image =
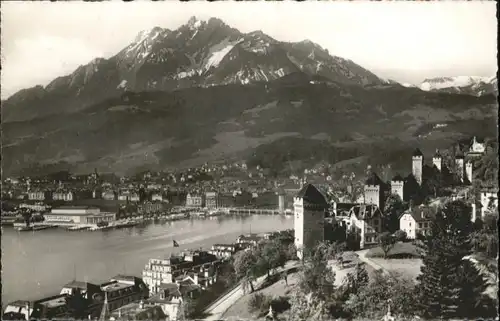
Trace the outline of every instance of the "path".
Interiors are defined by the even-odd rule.
[[[209,321],[219,320],[226,311],[239,299],[245,294],[243,290],[242,284],[241,283],[232,290],[217,300],[212,304],[203,312],[211,315],[204,320]],[[294,261],[290,261],[285,264],[284,268],[277,269],[277,273],[299,266],[301,262]],[[257,289],[266,281],[267,274],[256,279],[253,283],[254,288]]]
[[[380,270],[385,274],[389,272],[380,265],[376,263],[367,257],[366,256],[366,255],[369,250],[370,249],[366,249],[364,250],[360,250],[355,252],[360,260],[366,264],[370,265],[373,268],[378,271]]]

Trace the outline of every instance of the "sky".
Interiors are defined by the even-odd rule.
[[[404,83],[418,83],[427,78],[446,76],[492,76],[496,74],[497,31],[496,6],[494,1],[471,1],[403,2],[395,1],[373,2],[364,1],[342,2],[319,1],[301,2],[190,2],[168,1],[162,2],[140,1],[124,3],[120,1],[100,2],[44,2],[2,1],[1,19],[2,72],[1,79],[2,100],[20,89],[47,84],[54,78],[68,74],[97,57],[109,58],[132,42],[138,32],[158,26],[174,30],[194,16],[204,21],[214,16],[242,32],[260,30],[280,41],[300,41],[308,39],[329,50],[330,54],[349,59],[380,76]]]

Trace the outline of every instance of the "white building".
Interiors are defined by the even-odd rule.
[[[53,193],[53,200],[59,200],[63,201],[70,202],[74,200],[74,193],[70,191],[58,191]]]
[[[442,157],[439,152],[440,151],[436,151],[436,153],[433,157],[433,164],[440,172],[442,169]]]
[[[297,254],[299,258],[304,258],[304,251],[310,251],[320,242],[324,240],[324,228],[325,212],[329,206],[325,198],[317,188],[311,184],[307,184],[300,190],[294,199],[294,211],[295,245],[298,250]]]
[[[348,228],[356,232],[360,238],[360,248],[363,249],[367,245],[377,244],[378,242],[377,236],[382,232],[382,213],[379,208],[379,207],[373,204],[359,204],[352,207],[349,212]]]
[[[57,208],[53,208],[50,213],[44,215],[45,222],[50,223],[57,225],[65,225],[88,224],[96,224],[102,222],[110,222],[116,220],[116,213],[101,213],[100,210],[101,209],[84,206],[65,206]]]
[[[406,232],[408,239],[416,239],[418,234],[425,235],[429,234],[431,222],[434,214],[434,208],[424,206],[420,206],[406,211],[401,215],[400,220],[400,230]]]
[[[480,193],[481,214],[481,218],[484,218],[484,215],[493,211],[498,208],[498,191],[494,190],[485,190]]]
[[[478,143],[476,137],[473,137],[473,139],[471,145],[467,154],[469,156],[480,156],[484,154],[486,150],[486,147],[484,143]]]

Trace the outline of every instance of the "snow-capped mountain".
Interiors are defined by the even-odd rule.
[[[116,96],[125,91],[166,90],[196,86],[209,86],[231,84],[247,84],[252,82],[271,81],[292,73],[301,72],[311,76],[321,76],[337,82],[357,85],[388,84],[389,82],[378,77],[374,74],[349,60],[334,56],[319,45],[307,40],[296,43],[281,42],[259,31],[243,33],[227,25],[219,19],[214,18],[204,21],[192,17],[187,23],[174,30],[157,27],[142,31],[121,51],[109,59],[97,58],[85,66],[81,66],[69,75],[57,78],[44,88],[37,87],[20,91],[4,102],[4,119],[12,120],[46,114],[77,110],[104,99]]]
[[[426,79],[419,85],[419,89],[426,91],[439,91],[451,93],[466,94],[477,96],[480,96],[492,93],[497,91],[497,80],[496,76],[492,77],[468,76],[458,76],[456,77],[442,77]]]

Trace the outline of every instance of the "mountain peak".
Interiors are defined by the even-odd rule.
[[[144,41],[144,40],[149,38],[153,40],[161,34],[166,34],[172,32],[168,29],[162,28],[157,26],[153,27],[154,28],[144,30],[140,32],[139,32],[134,41],[134,43],[138,43]]]

